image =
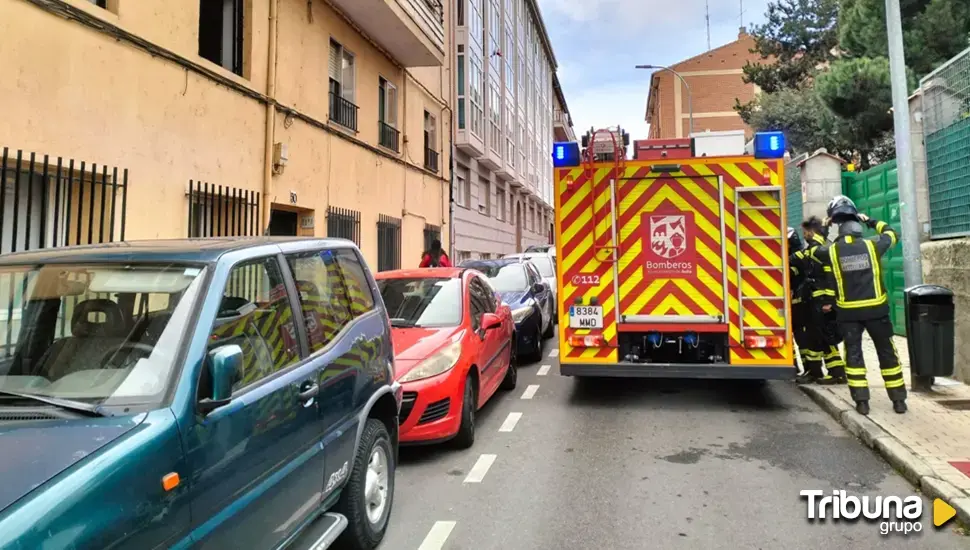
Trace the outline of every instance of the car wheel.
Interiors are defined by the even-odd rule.
[[[517,368],[514,358],[514,352],[510,354],[510,360],[509,365],[500,387],[503,390],[509,391],[515,389],[517,384]],[[514,342],[512,345],[514,351]]]
[[[343,490],[336,509],[348,519],[348,525],[341,537],[341,541],[349,548],[356,550],[372,550],[378,546],[384,538],[393,501],[395,465],[390,436],[384,424],[376,419],[368,419],[365,425],[348,484]]]
[[[472,375],[470,372],[466,379],[463,393],[460,425],[457,433],[453,441],[456,447],[463,449],[469,448],[474,444],[475,438],[475,418],[477,410],[477,403]]]
[[[533,348],[529,355],[528,360],[531,362],[539,362],[542,358],[543,340],[541,336],[542,332],[541,324],[541,320],[538,320],[534,329]]]

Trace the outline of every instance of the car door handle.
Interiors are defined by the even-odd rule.
[[[301,386],[301,390],[299,394],[299,398],[301,402],[306,402],[316,397],[319,393],[319,385],[316,383],[310,383],[309,385],[305,384]]]

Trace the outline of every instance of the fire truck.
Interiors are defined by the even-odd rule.
[[[760,133],[735,156],[698,155],[694,138],[636,141],[636,159],[626,159],[626,138],[611,130],[597,130],[583,140],[583,149],[577,141],[553,144],[560,336],[560,372],[564,376],[755,379],[793,379],[796,374],[792,344],[784,176],[785,136],[777,132]],[[613,154],[603,154],[602,140],[610,144]]]

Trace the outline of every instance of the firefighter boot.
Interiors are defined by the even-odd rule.
[[[907,412],[907,406],[905,400],[897,400],[893,402],[893,407],[894,411],[898,414],[903,414]]]
[[[856,410],[859,414],[867,416],[870,412],[869,401],[856,401]]]

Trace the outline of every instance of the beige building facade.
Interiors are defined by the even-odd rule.
[[[417,266],[426,241],[439,235],[448,246],[451,110],[455,79],[451,69],[450,6],[431,0],[0,0],[0,34],[3,38],[0,89],[5,108],[0,130],[4,190],[0,197],[0,252],[99,241],[258,234],[333,236],[355,239],[373,269]]]

